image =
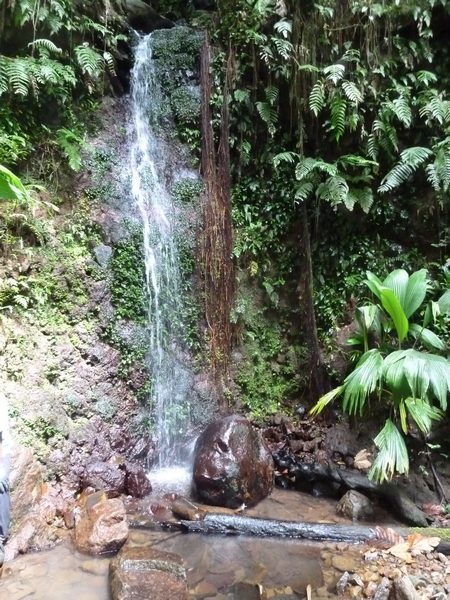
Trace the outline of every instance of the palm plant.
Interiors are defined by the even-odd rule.
[[[379,451],[369,474],[370,478],[379,481],[392,478],[395,473],[407,473],[409,466],[408,454],[404,438],[413,422],[424,436],[430,431],[434,422],[443,418],[450,389],[450,361],[442,355],[447,348],[442,339],[427,326],[450,310],[450,288],[436,301],[423,306],[428,289],[427,273],[424,269],[417,271],[410,276],[402,269],[392,271],[383,282],[371,272],[367,273],[366,284],[377,300],[358,308],[356,314],[358,330],[347,342],[352,345],[362,345],[363,351],[354,369],[341,385],[321,397],[312,410],[312,414],[317,414],[336,398],[341,396],[344,412],[362,417],[373,397],[387,406],[389,414],[384,426],[374,440]],[[422,324],[411,320],[423,313]],[[374,348],[368,348],[371,337],[376,340]]]

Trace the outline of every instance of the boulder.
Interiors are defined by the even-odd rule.
[[[253,506],[272,492],[274,471],[273,459],[259,431],[254,428],[248,420],[240,416],[230,416],[210,423],[197,440],[194,453],[193,479],[199,498],[209,504],[235,508],[242,505]]]
[[[373,504],[366,496],[359,492],[354,490],[348,490],[338,503],[336,507],[336,512],[345,516],[353,520],[361,520],[373,518],[374,511]]]
[[[99,461],[87,465],[82,478],[82,487],[85,488],[90,487],[97,491],[101,490],[106,492],[109,497],[116,497],[125,491],[125,472],[116,465]]]
[[[124,0],[123,7],[128,21],[132,28],[133,28],[144,33],[149,33],[157,29],[170,28],[174,26],[174,23],[168,19],[160,15],[148,4],[142,0]]]
[[[150,547],[142,546],[134,547],[126,545],[110,564],[110,583],[112,600],[134,600],[140,598],[150,598],[154,600],[188,600],[188,593],[186,579],[186,572],[181,557],[172,553],[160,551]]]
[[[100,554],[114,552],[120,549],[127,539],[129,531],[125,508],[123,502],[119,498],[108,499],[105,493],[95,492],[84,497],[74,510],[74,542],[78,550],[90,554]]]
[[[129,462],[125,462],[125,485],[126,493],[137,498],[141,498],[147,495],[152,491],[152,487],[144,469],[141,465]]]

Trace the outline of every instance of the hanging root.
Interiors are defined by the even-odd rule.
[[[211,367],[217,384],[221,388],[228,374],[229,360],[232,336],[230,316],[234,295],[234,268],[232,256],[231,187],[230,175],[228,98],[232,75],[233,56],[230,49],[228,56],[220,130],[220,142],[216,152],[210,104],[212,83],[210,75],[211,57],[211,48],[208,36],[206,36],[202,51],[201,64],[202,110],[202,170],[205,187],[203,209],[203,230],[201,238],[201,257],[204,283],[205,315],[208,331]]]

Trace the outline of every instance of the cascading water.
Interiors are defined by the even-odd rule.
[[[180,293],[180,272],[176,241],[177,231],[177,211],[171,197],[170,190],[174,181],[172,148],[164,137],[161,119],[165,98],[158,79],[156,62],[152,57],[153,33],[140,39],[135,51],[135,60],[131,82],[133,137],[131,149],[132,192],[140,211],[143,227],[146,285],[148,297],[148,318],[150,338],[150,365],[152,374],[151,405],[156,421],[156,432],[159,448],[159,470],[175,467],[183,463],[186,457],[179,449],[189,421],[189,406],[187,402],[187,395],[191,380],[189,369],[182,365],[179,356],[178,336],[183,325],[181,320],[182,304]]]

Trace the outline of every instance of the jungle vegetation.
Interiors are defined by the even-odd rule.
[[[382,429],[375,441],[381,451],[371,473],[378,481],[409,469],[405,438],[417,428],[425,439],[435,421],[445,418],[450,387],[448,216],[450,177],[450,59],[447,40],[450,33],[450,7],[445,0],[389,0],[385,2],[354,0],[218,0],[214,3],[161,0],[152,5],[171,20],[182,18],[208,32],[210,58],[204,64],[204,85],[210,86],[203,112],[203,167],[209,198],[208,224],[214,229],[220,219],[228,250],[216,244],[205,227],[203,262],[210,274],[206,292],[207,308],[227,334],[216,336],[211,355],[215,368],[222,369],[223,394],[237,384],[247,411],[261,417],[304,400],[316,412],[340,396],[343,409],[356,416],[369,413]],[[0,217],[0,244],[5,254],[34,227],[30,196],[43,200],[47,194],[32,185],[57,186],[60,169],[78,171],[87,123],[82,114],[93,114],[101,96],[123,88],[116,66],[124,59],[128,36],[124,3],[119,0],[74,1],[64,0],[3,0],[0,5],[0,190],[5,208]],[[233,344],[247,348],[245,368],[233,373],[226,359]],[[196,153],[200,151],[197,117],[180,133]],[[347,344],[338,343],[338,332],[346,325],[352,331]],[[275,368],[276,357],[291,352],[295,357]],[[337,368],[333,356],[344,355],[348,371]],[[11,171],[22,176],[25,188],[14,182]],[[260,300],[255,305],[250,293],[257,288]],[[215,269],[231,257],[233,261],[226,269]],[[32,225],[18,227],[25,220]]]

